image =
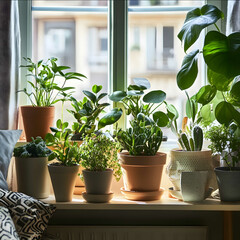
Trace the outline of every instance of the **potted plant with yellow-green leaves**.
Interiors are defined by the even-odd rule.
[[[56,128],[51,127],[52,133],[48,133],[45,138],[46,144],[51,147],[53,147],[53,153],[48,157],[49,161],[56,160],[48,165],[48,169],[50,174],[51,179],[55,196],[57,202],[68,202],[72,200],[72,197],[75,183],[79,168],[80,156],[79,147],[77,142],[71,141],[72,133],[71,129],[68,128],[68,122],[63,122],[59,119],[56,123]]]
[[[213,141],[212,146],[215,151],[220,152],[224,151],[233,156],[233,165],[223,168],[215,169],[220,190],[220,199],[223,195],[222,182],[220,175],[226,175],[230,178],[237,175],[239,180],[240,173],[239,169],[234,166],[236,156],[232,155],[232,147],[228,149],[235,141],[239,141],[240,135],[240,82],[239,76],[240,72],[239,63],[240,65],[240,32],[234,32],[227,36],[219,30],[216,24],[217,20],[225,18],[223,12],[213,5],[205,5],[201,8],[195,8],[188,13],[184,24],[178,36],[183,43],[186,55],[183,61],[182,66],[177,76],[177,82],[180,89],[184,90],[192,86],[198,74],[198,58],[202,55],[207,68],[207,74],[208,84],[200,89],[196,95],[196,101],[201,105],[200,112],[204,121],[215,124],[217,122],[222,126],[210,128],[208,138]],[[215,27],[215,29],[207,32],[204,39],[203,49],[197,49],[187,52],[187,51],[198,39],[202,30],[209,26]],[[225,142],[222,149],[215,145],[216,135],[220,142]],[[232,198],[223,197],[223,201],[232,200],[240,200],[240,196]],[[236,179],[228,180],[228,185],[236,185]],[[226,135],[226,129],[230,132]]]
[[[31,141],[31,137],[35,137],[40,136],[43,138],[45,137],[46,133],[50,132],[50,127],[53,125],[55,110],[54,104],[59,101],[66,98],[66,94],[67,95],[71,94],[71,91],[75,89],[75,87],[67,87],[65,86],[68,81],[72,79],[79,80],[86,77],[80,73],[74,72],[63,72],[71,67],[66,66],[61,66],[57,65],[57,58],[50,58],[45,62],[41,60],[35,63],[29,58],[24,58],[27,63],[28,64],[19,66],[22,67],[27,68],[28,72],[27,77],[31,77],[31,80],[27,81],[31,90],[24,88],[23,90],[19,90],[19,92],[24,92],[27,96],[31,104],[32,105],[26,106],[21,106],[21,112],[23,120],[23,123],[27,141]],[[58,80],[62,80],[62,82],[58,84]]]
[[[86,189],[86,192],[82,193],[84,199],[89,202],[106,202],[110,201],[114,194],[111,191],[112,176],[114,176],[118,182],[121,177],[121,168],[118,162],[118,152],[120,151],[120,147],[119,143],[112,138],[110,134],[106,135],[102,133],[98,134],[99,135],[94,134],[88,135],[85,137],[83,142],[80,147],[81,164],[84,168],[82,171]]]
[[[122,152],[119,154],[121,166],[123,172],[124,188],[121,189],[126,198],[133,200],[155,200],[160,198],[163,192],[160,188],[161,179],[163,167],[166,161],[166,153],[158,152],[162,139],[162,133],[161,128],[167,125],[169,121],[168,117],[163,111],[155,111],[164,101],[166,97],[166,93],[160,90],[151,91],[145,94],[144,91],[150,88],[150,84],[147,79],[139,78],[134,80],[134,84],[129,86],[127,91],[118,91],[114,92],[110,95],[110,99],[115,102],[121,102],[125,108],[127,114],[131,115],[133,117],[130,128],[123,130],[121,129],[116,132],[117,137],[123,148],[126,152]]]
[[[16,167],[17,183],[17,188],[19,192],[22,192],[35,198],[48,198],[50,191],[50,181],[48,169],[47,170],[48,157],[52,152],[46,145],[45,141],[40,137],[32,138],[32,141],[22,146],[16,147],[14,150],[14,154]]]

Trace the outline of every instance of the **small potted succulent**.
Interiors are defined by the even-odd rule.
[[[176,149],[172,149],[170,153],[170,161],[167,167],[166,171],[169,178],[173,185],[175,191],[181,191],[181,186],[180,181],[182,172],[204,171],[208,171],[208,179],[207,183],[206,190],[208,190],[213,174],[212,153],[210,149],[202,149],[203,143],[203,131],[199,124],[202,118],[198,111],[198,104],[195,100],[195,96],[189,98],[188,93],[187,95],[188,99],[186,105],[186,112],[187,116],[183,118],[182,123],[182,129],[179,130],[177,124],[177,120],[179,116],[178,112],[174,106],[166,104],[166,106],[170,120],[169,122],[169,126],[174,133],[176,134],[178,142],[180,148]]]
[[[215,168],[215,171],[217,178],[219,189],[220,197],[222,201],[240,201],[240,193],[239,188],[237,183],[240,181],[240,168],[238,164],[240,161],[240,134],[237,124],[233,123],[229,126],[220,125],[216,126],[213,126],[208,130],[205,137],[211,141],[210,147],[214,153],[221,155],[223,161],[225,161],[226,165],[225,167],[219,167]]]
[[[53,153],[48,157],[49,161],[54,160],[57,160],[47,166],[50,174],[51,179],[55,196],[57,202],[68,202],[72,200],[72,197],[75,183],[79,168],[80,156],[78,143],[71,141],[72,133],[71,129],[68,128],[68,122],[63,122],[59,119],[56,123],[56,128],[51,127],[52,133],[48,133],[45,138],[46,144],[53,148]]]
[[[17,179],[17,183],[18,191],[26,194],[36,198],[48,198],[50,191],[50,180],[48,171],[47,166],[48,161],[48,157],[52,152],[46,145],[41,137],[37,137],[27,144],[18,147],[14,149],[14,153],[16,168]]]
[[[82,196],[89,202],[107,202],[112,198],[113,194],[110,190],[111,190],[112,177],[113,175],[117,181],[121,179],[121,168],[118,162],[118,152],[120,151],[120,147],[119,143],[107,135],[101,133],[97,135],[92,134],[85,137],[83,142],[80,147],[81,164],[84,168],[83,173],[84,182],[85,182],[86,191]]]
[[[72,72],[65,72],[63,71],[71,68],[67,66],[61,66],[57,65],[57,58],[51,58],[44,62],[41,60],[35,63],[29,58],[24,58],[28,65],[21,65],[20,67],[28,68],[27,69],[29,73],[28,75],[32,79],[27,81],[31,89],[29,92],[27,88],[18,91],[25,93],[30,101],[31,105],[27,106],[21,106],[21,112],[23,120],[23,123],[27,141],[31,141],[31,137],[35,137],[40,136],[43,138],[45,137],[46,133],[50,132],[50,127],[52,126],[54,119],[55,108],[53,105],[57,102],[62,100],[66,95],[72,93],[70,92],[76,88],[72,87],[66,87],[66,82],[72,79],[80,80],[86,77],[80,73]],[[62,83],[57,83],[57,79],[62,79]]]
[[[121,102],[125,108],[127,114],[132,115],[131,127],[125,130],[118,130],[116,134],[124,150],[128,152],[122,152],[119,154],[121,166],[123,170],[124,189],[123,187],[122,192],[128,199],[135,200],[152,200],[159,199],[163,192],[160,186],[161,178],[163,167],[166,161],[166,154],[164,153],[158,152],[162,139],[162,132],[160,127],[163,127],[167,125],[169,121],[167,114],[161,111],[155,111],[164,101],[166,97],[166,93],[160,90],[151,91],[145,94],[144,91],[150,88],[150,84],[147,79],[139,78],[134,80],[134,85],[130,85],[127,91],[119,91],[113,92],[110,96],[111,101]]]

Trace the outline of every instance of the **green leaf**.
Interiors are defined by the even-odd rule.
[[[115,102],[118,102],[124,99],[127,95],[128,94],[124,91],[116,91],[112,93],[109,97],[109,99]]]
[[[205,5],[200,9],[201,8],[196,8],[191,11],[189,11],[187,15],[183,26],[178,35],[178,37],[183,43],[184,41],[184,51],[186,52],[189,47],[193,45],[193,44],[198,38],[202,30],[208,26],[213,24],[217,22],[220,18],[224,19],[224,15],[222,11],[221,11],[216,7],[212,5]]]
[[[234,119],[235,116],[233,115],[236,115],[235,112],[236,111],[234,107],[229,103],[225,101],[221,101],[216,107],[215,111],[215,115],[217,120],[220,124],[224,124],[228,126]]]
[[[169,118],[168,117],[165,113],[161,111],[158,111],[154,113],[153,116],[154,121],[156,122],[159,127],[163,127],[167,126],[169,122]]]
[[[96,96],[92,93],[90,91],[84,90],[83,89],[83,93],[94,103],[96,102]]]
[[[165,102],[168,115],[168,117],[172,120],[176,120],[179,116],[179,114],[177,110],[174,106],[175,105],[169,104],[168,104]]]
[[[200,89],[196,95],[195,94],[196,100],[197,102],[204,105],[208,103],[215,97],[217,90],[215,86],[207,85],[200,88]]]
[[[102,93],[97,97],[97,101],[99,101],[100,100],[106,96],[107,96],[107,93]]]
[[[109,125],[113,124],[119,120],[122,115],[122,109],[118,108],[114,108],[100,119],[98,125],[98,129],[100,129],[108,125]]]
[[[93,85],[92,90],[96,95],[99,91],[101,91],[102,87],[102,85]]]
[[[137,120],[140,121],[145,122],[146,125],[150,125],[153,121],[150,119],[152,118],[150,118],[144,114],[142,113],[138,113],[137,116]]]
[[[142,90],[149,89],[151,87],[150,83],[147,79],[143,78],[134,78],[133,80],[136,85],[142,89],[140,89],[138,90]]]
[[[192,98],[188,98],[187,102],[186,103],[186,113],[187,117],[193,120],[194,123],[195,119],[198,109],[198,105],[193,98],[192,96]]]
[[[233,78],[240,75],[240,69],[239,65],[240,61],[240,32],[236,32],[229,35],[228,37],[221,33],[216,31],[212,31],[207,33],[204,44],[203,53],[204,59],[208,67],[215,72],[224,75],[227,79]]]
[[[140,90],[141,91],[137,90],[129,90],[131,91],[127,91],[127,95],[130,96],[140,96],[144,94],[144,92]]]
[[[143,97],[143,101],[146,103],[159,103],[163,102],[166,98],[166,93],[164,91],[158,90],[154,90],[156,91],[152,91],[148,93]]]
[[[238,101],[240,101],[240,77],[239,77],[235,78],[235,79],[230,91],[230,94],[232,98]]]
[[[198,57],[199,50],[194,50],[185,56],[180,70],[177,75],[177,81],[178,87],[182,90],[186,89],[192,86],[195,81],[196,78],[198,73],[198,64],[197,66],[198,59],[197,55]]]
[[[209,68],[207,70],[207,74],[208,80],[210,84],[215,86],[217,90],[222,91],[229,91],[231,82],[233,81],[233,78],[228,78],[221,74],[217,73],[213,71]]]
[[[212,108],[210,104],[207,104],[203,106],[202,107],[200,110],[200,114],[202,118],[203,123],[207,125],[208,125],[214,121],[215,119],[215,117],[213,113]]]
[[[56,123],[57,128],[61,129],[62,125],[62,123],[61,119],[58,119]]]
[[[57,69],[58,73],[59,72],[63,70],[70,69],[70,67],[66,66],[58,66]]]
[[[68,127],[69,123],[68,122],[64,122],[62,125],[62,129],[64,129]]]

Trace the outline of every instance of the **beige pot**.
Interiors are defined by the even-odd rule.
[[[27,142],[30,142],[32,137],[36,138],[38,136],[42,137],[44,139],[46,134],[50,132],[50,127],[54,126],[53,125],[54,118],[55,112],[55,108],[54,106],[46,107],[23,106],[21,106],[21,110],[24,128],[25,133]]]
[[[77,173],[78,175],[79,165],[70,166],[66,166],[54,164],[49,164],[48,167],[52,183],[55,196],[56,200],[56,202],[68,202],[72,201],[72,197],[74,189]]]
[[[204,171],[208,171],[208,179],[206,188],[210,187],[210,182],[211,180],[214,176],[212,160],[212,154],[211,150],[193,151],[185,151],[178,149],[173,149],[170,153],[170,162],[166,169],[166,172],[169,177],[169,178],[173,185],[175,190],[179,191],[181,189],[180,185],[180,181],[181,173],[183,172]]]
[[[50,190],[50,182],[49,173],[47,167],[48,159],[47,157],[31,158],[23,158],[15,157],[15,158],[17,181],[18,192],[21,192],[31,196],[35,198],[46,198],[49,196]]]
[[[128,153],[123,152],[119,154],[120,160],[121,165],[123,173],[124,188],[128,191],[142,191],[140,192],[149,191],[159,191],[160,187],[161,180],[163,167],[166,162],[166,154],[158,152],[155,156],[133,156]]]

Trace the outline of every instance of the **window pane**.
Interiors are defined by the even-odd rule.
[[[72,95],[78,100],[82,100],[83,96],[82,90],[90,90],[94,84],[101,85],[103,86],[102,92],[108,92],[108,38],[107,13],[89,12],[47,11],[33,11],[33,57],[35,61],[42,59],[46,60],[50,57],[57,57],[59,64],[71,67],[71,71],[76,71],[82,73],[88,78],[83,81],[71,80],[68,82],[67,86],[74,86],[77,92]],[[73,122],[74,120],[73,116],[65,110],[64,111],[64,121]],[[56,103],[56,115],[55,119],[61,118],[61,103]],[[41,1],[42,6],[46,6],[46,2],[50,2],[55,4],[60,3],[65,3],[68,1]],[[64,109],[65,109],[71,109],[71,104],[67,101],[64,105]],[[85,1],[89,3],[96,3],[103,4],[104,1]],[[75,1],[71,1],[76,4],[84,4],[84,1]],[[40,1],[36,1],[38,5],[40,5]],[[103,99],[103,100],[107,101],[107,97]]]
[[[200,0],[129,0],[129,5],[132,6],[198,6],[202,4],[202,1]]]
[[[133,78],[140,77],[147,78],[151,84],[151,89],[159,89],[164,90],[167,94],[167,102],[174,104],[181,114],[179,119],[180,121],[185,111],[186,94],[177,87],[176,76],[181,66],[183,58],[185,54],[177,35],[183,25],[187,11],[178,11],[176,7],[181,6],[192,7],[197,5],[199,6],[203,5],[203,1],[153,1],[138,1],[129,1],[130,7],[133,7],[129,13],[128,55],[129,57],[128,78],[131,83]],[[144,6],[163,5],[170,7],[165,11],[152,11]],[[203,78],[200,76],[192,88],[188,90],[190,96],[195,93],[200,86]],[[175,137],[168,128],[163,129],[165,135],[169,136],[169,138],[175,138]],[[173,2],[175,6],[174,11],[170,10]],[[138,12],[138,7],[142,6],[141,11]],[[199,68],[201,65],[200,61]]]

